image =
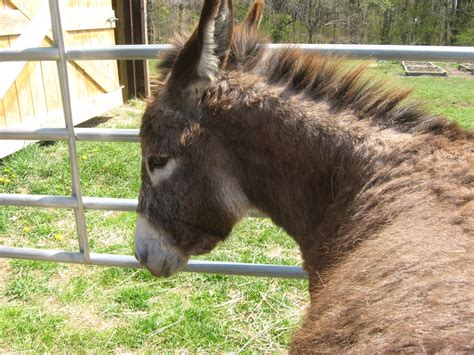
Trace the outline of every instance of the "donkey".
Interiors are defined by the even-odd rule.
[[[473,221],[474,174],[473,133],[426,111],[408,98],[410,92],[366,76],[364,67],[348,68],[340,58],[306,53],[290,47],[275,52],[265,47],[266,39],[257,31],[264,1],[256,1],[246,21],[238,27],[233,28],[233,8],[231,0],[205,0],[198,26],[188,39],[178,39],[175,48],[160,58],[163,80],[153,102],[148,105],[141,124],[142,172],[135,240],[135,256],[154,275],[167,277],[179,271],[191,256],[209,252],[229,235],[234,225],[252,209],[260,210],[288,232],[299,245],[309,281],[310,303],[307,315],[291,344],[293,353],[386,352],[474,352]]]

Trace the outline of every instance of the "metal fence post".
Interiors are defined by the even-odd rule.
[[[69,155],[72,178],[72,196],[76,199],[77,204],[74,210],[77,229],[77,234],[79,241],[80,250],[86,262],[90,261],[89,249],[86,222],[80,182],[80,174],[77,155],[76,139],[74,129],[69,82],[67,63],[67,58],[65,48],[58,0],[49,0],[50,11],[51,17],[51,21],[54,43],[59,52],[59,59],[57,63],[58,72],[63,109],[66,127],[69,135],[68,140]]]

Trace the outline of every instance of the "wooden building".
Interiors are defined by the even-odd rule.
[[[0,62],[0,127],[16,128],[21,127],[35,128],[48,127],[64,127],[64,123],[56,62]],[[139,44],[146,43],[145,18],[142,1],[126,0],[58,0],[62,9],[62,21],[66,46],[110,46],[116,44]],[[99,61],[73,61],[68,64],[74,123],[78,124],[103,113],[122,104],[124,99],[134,96],[146,96],[146,66],[144,61],[135,61],[119,62],[111,60]],[[53,45],[48,4],[48,0],[0,0],[0,48],[48,47]],[[29,143],[21,141],[0,141],[0,158],[12,153]]]

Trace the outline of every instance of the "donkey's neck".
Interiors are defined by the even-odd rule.
[[[371,178],[379,160],[380,154],[368,141],[370,136],[343,129],[333,118],[336,114],[324,103],[317,104],[298,98],[285,97],[282,91],[278,94],[268,91],[264,95],[248,89],[244,92],[237,89],[225,94],[225,102],[215,97],[210,101],[211,123],[208,129],[214,129],[225,141],[235,159],[237,177],[251,204],[271,217],[274,222],[284,228],[300,245],[302,250],[310,250],[320,252],[337,237],[338,230],[341,224],[351,218],[352,208],[355,198]],[[341,119],[352,120],[351,114],[347,113]]]

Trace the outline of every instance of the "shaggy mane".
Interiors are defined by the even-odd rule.
[[[361,119],[367,119],[381,128],[392,128],[404,133],[429,133],[437,135],[442,134],[453,140],[458,139],[472,139],[474,134],[461,128],[457,123],[448,121],[445,117],[429,113],[421,103],[408,99],[413,89],[395,87],[383,79],[376,79],[366,73],[367,63],[353,68],[348,68],[343,57],[304,52],[290,46],[280,50],[273,50],[271,55],[266,55],[268,51],[263,44],[269,43],[268,38],[257,31],[248,30],[246,26],[240,26],[235,30],[232,40],[232,47],[227,69],[258,73],[266,77],[269,84],[284,85],[296,94],[304,94],[316,101],[327,100],[335,112],[350,109]],[[158,69],[163,79],[171,70],[175,60],[186,41],[187,35],[183,34],[176,36],[173,42],[174,48],[160,56]]]

